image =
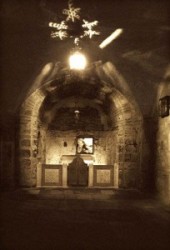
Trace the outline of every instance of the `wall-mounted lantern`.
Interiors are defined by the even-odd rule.
[[[160,114],[160,115],[162,118],[170,115],[170,96],[166,96],[159,99]]]

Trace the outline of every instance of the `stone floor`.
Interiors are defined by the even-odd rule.
[[[113,250],[122,250],[126,249],[131,250],[139,250],[143,249],[148,250],[163,250],[170,249],[170,211],[169,207],[165,207],[152,197],[133,190],[95,189],[47,189],[23,189],[11,191],[1,192],[1,226],[0,230],[1,240],[1,245],[0,249],[5,250],[73,250]]]

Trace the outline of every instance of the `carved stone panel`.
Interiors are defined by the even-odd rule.
[[[46,169],[45,172],[45,182],[55,183],[56,181],[58,184],[59,180],[59,169]]]
[[[44,164],[42,167],[42,186],[61,186],[62,184],[62,165],[51,165],[47,164],[49,165]]]
[[[109,170],[97,170],[97,183],[101,183],[105,184],[110,183],[111,179],[111,171]]]
[[[94,186],[99,186],[103,187],[108,186],[113,186],[114,184],[114,167],[111,165],[94,165],[94,181],[93,179]]]

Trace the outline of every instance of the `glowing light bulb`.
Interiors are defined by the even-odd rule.
[[[85,56],[81,53],[77,51],[75,53],[71,55],[69,59],[70,69],[81,70],[85,69],[86,65],[87,65],[87,61]]]

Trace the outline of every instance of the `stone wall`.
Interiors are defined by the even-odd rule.
[[[0,187],[5,188],[11,188],[15,186],[16,182],[16,171],[15,166],[16,168],[15,159],[15,153],[16,149],[15,140],[15,127],[12,127],[12,124],[10,124],[9,120],[7,121],[5,129],[4,127],[2,128],[1,126],[0,137]],[[13,124],[15,124],[15,120],[12,120]]]
[[[152,193],[155,192],[156,186],[155,187],[156,177],[156,149],[157,145],[156,144],[156,136],[158,128],[157,121],[158,120],[154,118],[156,117],[144,117],[143,122],[143,133],[141,145],[141,153],[142,151],[141,157],[142,155],[141,162],[141,170],[142,168],[141,177],[141,187],[143,191]]]
[[[136,125],[135,123],[131,124],[130,123],[125,126],[120,126],[118,132],[118,144],[117,148],[118,152],[118,156],[119,176],[119,186],[124,188],[131,187],[137,187],[139,188],[141,184],[141,161],[140,163],[141,157],[141,124],[136,122]]]
[[[111,106],[110,111],[110,115],[112,122],[113,130],[116,130],[117,138],[117,142],[116,161],[118,165],[119,173],[119,187],[124,188],[141,188],[142,178],[142,159],[141,161],[142,153],[142,142],[144,133],[143,132],[143,119],[139,110],[132,97],[125,98],[121,93],[116,92],[112,96],[113,100],[113,104]]]
[[[161,109],[160,106],[160,99],[166,96],[170,96],[170,65],[169,65],[166,70],[164,77],[162,81],[159,85],[158,88],[157,99],[155,105],[156,106],[155,111],[155,115],[157,114],[156,119],[157,117],[156,145],[155,153],[156,165],[156,185],[159,196],[162,201],[166,203],[170,204],[170,103],[168,108],[167,109],[167,116],[163,116],[163,118],[160,114]]]
[[[157,159],[156,164],[157,170],[156,174],[157,180],[157,188],[159,193],[159,197],[165,202],[170,204],[170,116],[167,117],[161,119],[160,117],[158,124],[157,143]]]
[[[37,145],[38,147],[38,138],[39,128],[38,130],[39,122],[39,115],[38,115],[40,107],[44,98],[44,94],[39,90],[37,90],[30,96],[29,96],[23,104],[21,108],[20,117],[19,140],[19,185],[24,186],[36,186],[36,181],[37,175],[36,175],[38,160],[37,156],[38,150]]]
[[[62,155],[75,155],[76,153],[76,139],[77,135],[84,135],[83,131],[78,133],[78,134],[74,131],[65,132],[50,130],[52,131],[47,131],[46,138],[46,160],[45,164],[60,164]],[[101,165],[113,165],[116,161],[116,156],[117,138],[116,133],[112,131],[92,131],[85,134],[95,137],[94,138],[94,153],[93,155],[95,160],[94,164]]]
[[[141,123],[137,122],[132,124],[131,125],[129,121],[129,125],[123,126],[119,126],[119,130],[109,131],[94,131],[88,135],[95,137],[94,138],[95,143],[94,148],[94,153],[93,155],[95,160],[94,164],[99,165],[113,165],[118,168],[119,174],[119,178],[118,182],[119,187],[126,188],[139,188],[141,184],[140,176],[141,172],[140,166],[141,156]],[[61,159],[62,155],[75,155],[76,151],[76,138],[77,134],[73,131],[66,132],[56,131],[47,131],[45,145],[45,164],[61,164]]]

